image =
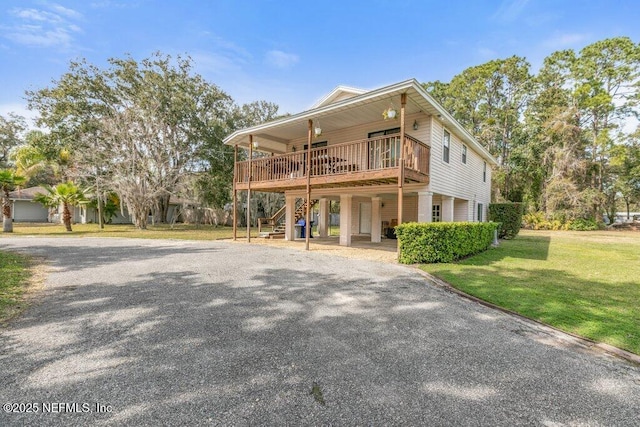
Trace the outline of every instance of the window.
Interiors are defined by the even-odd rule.
[[[479,203],[478,202],[477,209],[477,216],[478,222],[482,222],[483,220],[483,204]]]
[[[446,130],[444,130],[443,137],[443,161],[447,163],[449,163],[450,143],[450,133]]]
[[[400,151],[400,137],[399,139],[400,128],[389,129],[368,133],[369,157],[369,169],[378,169],[398,166]]]
[[[398,126],[397,128],[393,128],[380,131],[372,132],[368,133],[368,137],[369,139],[380,136],[396,134],[399,134],[401,129]]]
[[[465,145],[463,145],[462,150],[462,163],[465,164],[467,163],[467,146]]]
[[[323,147],[327,146],[327,141],[322,141],[320,142],[316,142],[311,144],[311,148],[313,149],[316,148]],[[304,144],[303,146],[303,150],[307,150],[308,144]]]
[[[441,221],[440,210],[440,205],[433,205],[432,210],[432,222],[439,222]]]
[[[485,161],[483,164],[483,182],[486,182],[487,174],[487,164]]]

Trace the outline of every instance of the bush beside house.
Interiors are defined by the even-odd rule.
[[[498,223],[460,222],[430,223],[417,223],[413,222],[402,224],[396,227],[396,234],[399,241],[400,251],[399,261],[403,264],[449,262],[486,250],[493,243],[494,232],[497,227]]]
[[[500,223],[500,227],[498,229],[498,237],[502,239],[511,239],[517,236],[522,225],[523,205],[519,203],[491,203],[488,208],[488,217],[489,221]]]

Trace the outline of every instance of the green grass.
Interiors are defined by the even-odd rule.
[[[72,224],[73,232],[67,232],[63,224],[46,224],[14,223],[14,230],[13,235],[33,235],[74,237],[120,237],[137,238],[160,239],[207,240],[230,239],[234,236],[232,227],[218,227],[206,225],[177,224],[173,226],[165,224],[149,225],[147,230],[140,230],[129,224],[108,224],[101,230],[97,224]],[[237,235],[239,239],[246,238],[246,227],[238,227]],[[257,237],[257,228],[251,228],[251,237]]]
[[[28,257],[21,255],[0,251],[0,324],[12,317],[23,309],[25,305],[23,297],[31,275],[29,268],[30,262]]]
[[[456,263],[422,265],[424,270],[444,280],[466,293],[569,332],[640,354],[640,233],[603,231],[585,232],[528,231],[523,230],[515,240],[501,241],[500,246]]]

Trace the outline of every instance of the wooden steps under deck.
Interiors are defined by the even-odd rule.
[[[286,227],[283,223],[276,223],[276,216],[281,217],[285,207],[282,207],[272,218],[259,218],[259,230],[258,237],[271,239],[284,238]],[[304,201],[298,205],[294,213],[294,219],[295,223],[305,216],[307,203]],[[261,220],[265,220],[265,224],[274,224],[271,232],[263,231],[259,231],[262,224]],[[317,199],[312,199],[310,208],[313,208],[318,201]]]

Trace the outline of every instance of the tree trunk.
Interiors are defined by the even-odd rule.
[[[158,199],[158,214],[156,220],[160,223],[168,223],[168,215],[170,199],[170,194],[162,194]]]
[[[104,229],[103,209],[103,203],[102,199],[100,195],[98,195],[97,207],[98,211],[98,215],[99,227],[100,229]]]
[[[68,203],[63,203],[63,222],[67,231],[70,232],[72,231],[71,222],[71,214],[70,210],[69,205]]]
[[[13,232],[13,222],[11,212],[11,206],[9,198],[7,192],[3,200],[3,232]]]
[[[625,200],[627,216],[627,220],[631,219],[630,218],[630,200],[626,198],[623,200]]]

